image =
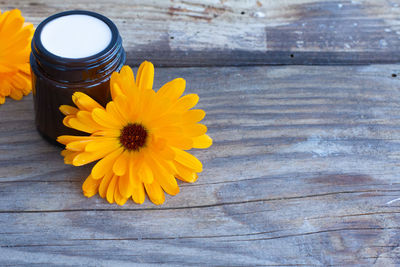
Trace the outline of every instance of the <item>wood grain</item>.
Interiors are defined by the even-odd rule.
[[[205,122],[215,142],[211,149],[192,152],[204,162],[204,171],[195,184],[180,183],[181,193],[174,197],[168,197],[164,206],[156,206],[147,201],[142,206],[129,202],[123,207],[108,204],[97,196],[87,199],[81,194],[81,184],[91,166],[78,168],[64,165],[58,149],[40,138],[34,128],[31,95],[20,102],[8,100],[0,109],[0,265],[18,265],[131,266],[135,263],[147,265],[216,266],[395,266],[400,264],[400,200],[399,165],[400,153],[400,130],[399,77],[391,77],[400,72],[400,65],[372,65],[368,66],[289,66],[210,68],[170,68],[156,69],[156,87],[177,76],[184,77],[188,83],[187,93],[196,92],[201,96],[199,106],[207,111]]]
[[[378,63],[397,63],[400,59],[400,7],[397,0],[348,0],[344,1],[306,0],[265,1],[259,0],[237,1],[227,0],[171,0],[167,1],[123,0],[112,1],[106,0],[82,0],[60,1],[38,0],[0,0],[0,9],[20,8],[27,19],[36,25],[52,14],[71,9],[89,9],[103,14],[111,18],[119,27],[128,55],[128,63],[135,66],[144,60],[150,60],[158,66],[206,66],[288,64],[355,64]]]

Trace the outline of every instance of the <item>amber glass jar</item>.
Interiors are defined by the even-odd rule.
[[[90,11],[74,10],[56,14],[44,20],[36,29],[32,42],[32,52],[30,58],[35,114],[35,120],[38,131],[49,141],[54,142],[58,136],[66,134],[77,135],[82,133],[66,127],[62,123],[64,116],[59,110],[59,106],[64,104],[73,105],[71,97],[74,92],[81,92],[86,93],[104,106],[110,99],[109,82],[111,74],[115,71],[119,71],[125,63],[126,55],[122,45],[122,41],[117,28],[111,20],[99,14]],[[91,35],[96,34],[96,25],[101,25],[92,19],[99,20],[108,27],[109,43],[101,51],[89,56],[79,57],[80,53],[76,49],[65,49],[65,56],[62,49],[58,52],[52,52],[53,46],[72,45],[76,42],[82,41],[82,37],[89,38],[84,45],[90,50]],[[47,39],[43,39],[42,32],[48,24],[60,18],[67,21],[73,18],[80,18],[74,23],[67,22],[64,26],[57,30],[62,20],[58,21],[45,30]],[[80,37],[73,35],[75,31],[79,32],[80,28],[90,24],[94,22],[93,27],[88,34]],[[63,31],[69,33],[72,39],[77,38],[77,40],[64,40],[64,44],[59,44],[56,35]],[[55,40],[51,40],[52,36],[50,29],[54,31]],[[80,23],[86,19],[86,15],[88,23]],[[68,55],[67,50],[71,52],[73,56]],[[65,27],[73,27],[66,31]],[[46,47],[47,42],[51,44]]]

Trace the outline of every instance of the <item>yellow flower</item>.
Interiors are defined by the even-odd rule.
[[[98,193],[110,203],[116,203],[122,206],[130,197],[135,202],[140,204],[144,202],[146,192],[150,200],[157,205],[162,204],[165,199],[164,191],[171,195],[175,195],[180,191],[175,178],[188,182],[194,182],[202,170],[202,164],[196,157],[185,151],[192,148],[206,148],[212,145],[212,139],[206,135],[207,127],[199,122],[205,117],[205,111],[198,109],[191,109],[197,104],[199,97],[195,94],[189,94],[181,97],[185,89],[185,80],[181,78],[174,79],[163,86],[156,93],[153,89],[154,68],[151,62],[143,62],[139,68],[136,83],[130,67],[124,66],[119,73],[112,73],[110,84],[112,100],[104,108],[86,94],[80,93],[75,93],[72,98],[77,108],[64,105],[59,108],[66,116],[63,122],[67,126],[90,134],[90,136],[60,136],[57,140],[61,143],[66,145],[66,149],[62,153],[65,163],[80,166],[99,160],[95,165],[82,187],[85,196],[90,197]]]
[[[0,104],[5,103],[5,97],[8,96],[16,100],[20,100],[25,95],[29,94],[32,88],[30,74],[29,57],[31,50],[31,41],[34,32],[34,28],[32,24],[24,23],[24,19],[21,15],[20,10],[16,9],[15,10],[7,11],[2,14],[0,10]]]

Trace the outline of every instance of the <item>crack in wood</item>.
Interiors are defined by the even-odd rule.
[[[370,192],[400,192],[400,190],[360,190],[358,191],[348,191],[332,192],[319,194],[315,194],[303,196],[283,197],[272,198],[262,199],[257,199],[244,201],[240,201],[217,203],[213,204],[192,206],[180,207],[165,207],[159,208],[125,209],[116,209],[112,208],[108,209],[76,209],[54,210],[0,210],[0,214],[3,213],[52,213],[85,212],[100,212],[134,212],[141,211],[145,212],[159,210],[157,211],[170,210],[193,209],[211,208],[220,206],[235,205],[239,205],[251,203],[264,202],[281,201],[320,197],[342,194],[356,194]]]

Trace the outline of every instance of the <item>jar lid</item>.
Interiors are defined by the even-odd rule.
[[[56,81],[68,83],[79,83],[92,82],[97,79],[100,79],[114,71],[116,66],[118,66],[121,60],[121,53],[125,54],[122,47],[122,40],[116,26],[111,20],[104,16],[94,12],[82,10],[71,10],[52,15],[40,23],[35,32],[32,42],[32,54],[38,67],[44,72],[47,77]],[[48,51],[53,49],[46,49],[42,39],[42,32],[50,22],[54,22],[58,19],[69,15],[83,15],[93,17],[105,23],[108,27],[110,31],[111,37],[109,42],[104,49],[89,56],[85,57],[64,57]],[[75,28],[80,26],[75,24],[70,26]],[[94,51],[99,48],[98,46]]]

